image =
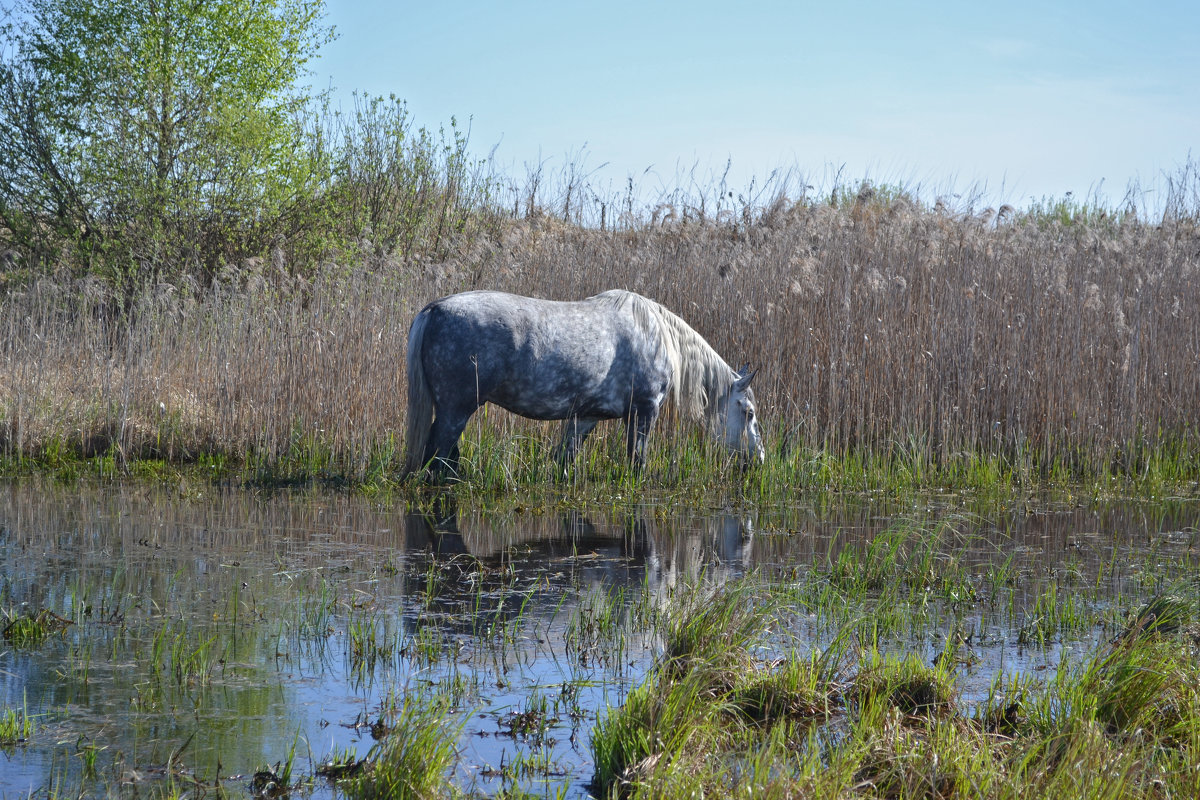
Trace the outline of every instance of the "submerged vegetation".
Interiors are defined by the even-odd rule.
[[[34,722],[23,709],[19,710],[6,707],[0,714],[0,748],[7,747],[26,742],[34,731]]]
[[[748,545],[748,531],[707,518],[563,519],[500,512],[490,521],[412,516],[394,533],[395,512],[344,494],[252,499],[239,491],[203,504],[167,490],[152,501],[141,486],[85,493],[9,491],[0,521],[0,606],[10,620],[62,619],[71,625],[0,653],[0,760],[18,754],[24,773],[0,772],[4,789],[53,796],[228,794],[370,797],[583,797],[766,796],[1049,798],[1193,796],[1200,734],[1200,598],[1195,531],[1141,514],[1143,528],[1091,516],[1097,533],[1082,536],[1077,517],[1061,531],[1001,532],[973,517],[943,513],[941,522],[882,521],[871,511],[798,534],[787,519],[758,516],[752,556],[729,548]],[[63,532],[30,548],[31,531]]]

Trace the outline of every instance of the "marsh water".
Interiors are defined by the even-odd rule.
[[[330,758],[366,757],[407,697],[444,697],[459,728],[454,783],[484,796],[515,785],[532,794],[586,796],[592,769],[588,738],[595,721],[645,677],[662,647],[652,626],[636,624],[688,586],[717,585],[750,572],[814,588],[834,579],[842,552],[865,553],[884,532],[906,524],[939,539],[925,570],[953,562],[956,580],[934,578],[904,601],[919,623],[880,630],[885,645],[931,658],[957,630],[973,653],[962,667],[965,704],[984,696],[999,674],[1052,672],[1062,659],[1088,652],[1114,635],[1122,615],[1189,573],[1195,562],[1200,502],[1184,499],[1095,503],[1041,503],[1020,497],[979,511],[961,497],[927,498],[907,505],[867,498],[804,500],[773,509],[628,504],[611,510],[489,513],[441,501],[420,512],[347,494],[259,493],[231,487],[171,488],[141,484],[63,484],[27,480],[0,484],[0,626],[35,617],[52,625],[43,637],[0,640],[0,714],[12,709],[33,720],[32,733],[0,748],[0,796],[187,793],[250,796],[291,767],[292,795],[333,796],[337,789],[317,772]],[[823,647],[836,634],[839,613],[813,600],[793,608],[789,646]]]

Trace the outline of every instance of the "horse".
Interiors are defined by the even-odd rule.
[[[457,477],[459,466],[459,438],[472,414],[487,402],[534,420],[565,420],[556,454],[562,471],[568,470],[585,439],[602,419],[625,420],[627,453],[635,472],[643,469],[647,437],[667,401],[684,416],[701,423],[745,464],[766,459],[748,367],[733,370],[693,328],[659,303],[629,291],[611,290],[580,301],[552,301],[493,291],[469,291],[432,301],[416,315],[409,329],[407,354],[408,412],[404,476],[427,469],[434,474],[446,470]]]

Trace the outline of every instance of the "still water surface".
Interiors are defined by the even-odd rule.
[[[946,498],[903,509],[860,498],[835,508],[802,503],[783,509],[630,507],[614,511],[490,514],[443,505],[434,513],[415,513],[373,500],[332,494],[259,494],[229,487],[192,495],[145,484],[93,486],[20,481],[0,485],[0,609],[8,618],[48,610],[72,624],[34,645],[0,640],[0,711],[23,708],[36,722],[30,740],[0,749],[0,797],[21,797],[33,792],[146,795],[195,788],[249,797],[255,771],[293,759],[293,777],[312,778],[317,766],[334,753],[368,754],[387,711],[412,693],[435,692],[451,698],[461,723],[455,783],[486,796],[514,781],[535,794],[566,785],[570,796],[585,796],[592,771],[588,737],[597,717],[647,675],[661,644],[631,621],[635,610],[660,607],[678,587],[697,582],[721,583],[753,570],[796,582],[828,570],[844,548],[861,548],[902,519],[949,531],[946,555],[979,579],[970,597],[938,596],[911,632],[890,633],[890,646],[932,657],[951,628],[969,629],[975,655],[962,680],[969,701],[982,697],[998,673],[1051,671],[1061,658],[1088,652],[1116,631],[1110,621],[1034,635],[1047,593],[1079,592],[1097,620],[1112,620],[1192,568],[1200,503],[1185,500],[1058,507],[1019,502],[995,511],[964,513],[961,499]],[[833,627],[820,613],[798,607],[792,633],[815,647],[830,641]],[[316,777],[302,793],[331,797],[332,786]],[[607,636],[598,621],[614,619],[625,635]],[[1004,591],[1002,604],[986,598],[988,582]],[[511,767],[537,755],[538,770]]]

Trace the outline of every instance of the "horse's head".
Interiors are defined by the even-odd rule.
[[[730,388],[724,411],[724,426],[723,437],[726,447],[731,451],[737,453],[747,462],[762,463],[765,459],[765,451],[760,428],[758,424],[753,390],[748,387],[756,372],[749,372],[749,364],[737,372],[737,377]]]

